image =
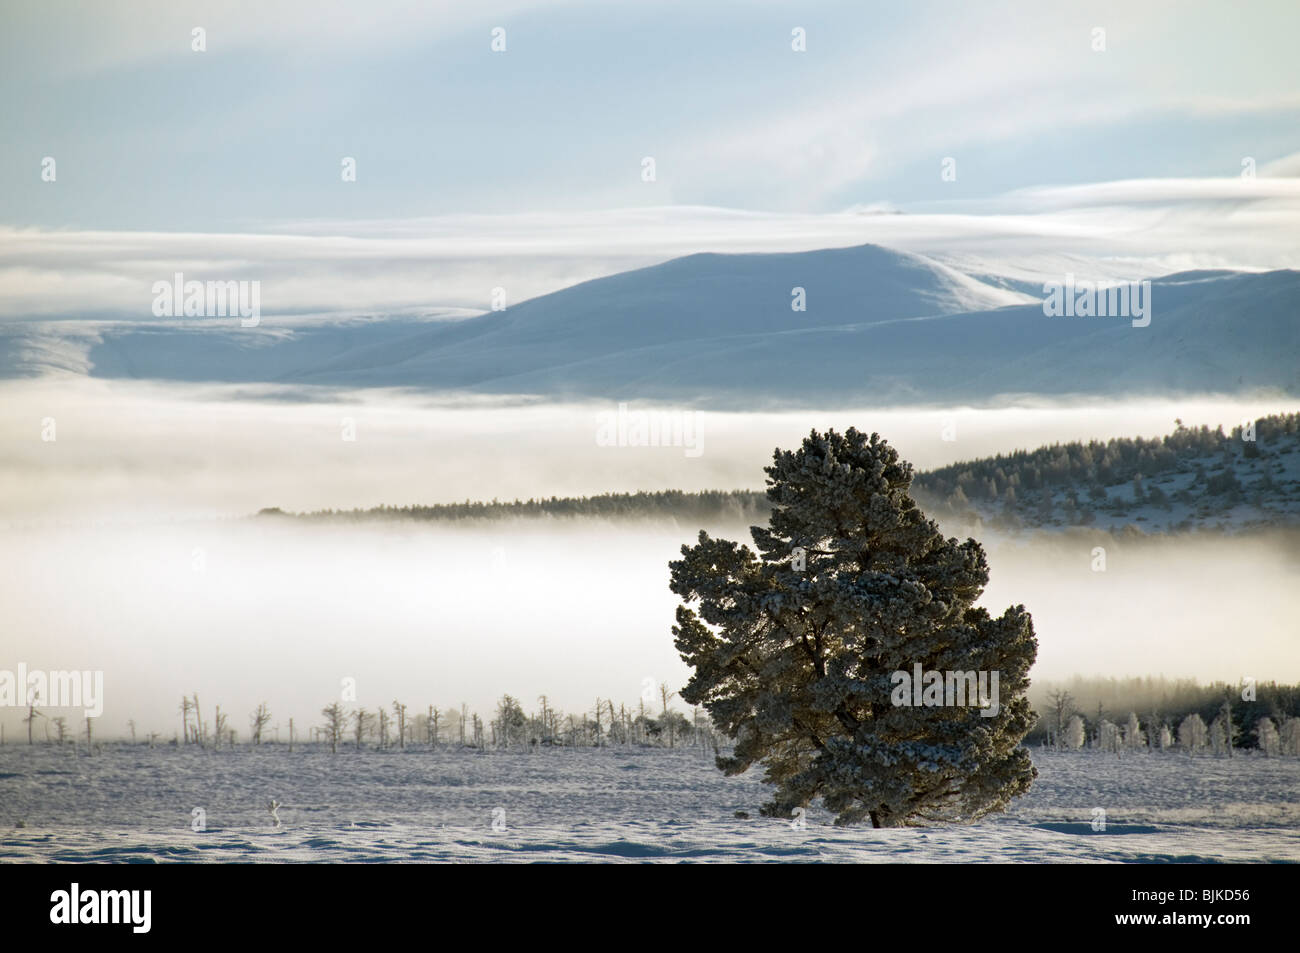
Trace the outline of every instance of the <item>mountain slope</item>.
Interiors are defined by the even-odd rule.
[[[694,350],[712,354],[723,341],[744,348],[753,337],[805,332],[808,328],[860,325],[1018,303],[1022,297],[980,283],[926,258],[870,246],[787,254],[693,255],[658,265],[586,282],[464,323],[467,327],[442,329],[418,340],[412,339],[400,363],[384,365],[404,384],[553,392],[597,393],[616,383],[665,367]],[[353,361],[369,362],[370,352],[308,371],[307,376],[371,384],[370,367],[357,372]],[[794,288],[805,289],[807,311],[791,309]],[[618,369],[598,366],[612,359]]]
[[[1007,394],[1171,394],[1268,388],[1300,394],[1300,272],[1194,272],[1152,280],[1152,323],[1137,329],[1124,317],[1047,317],[1038,301],[962,274],[930,259],[868,245],[793,254],[697,255],[587,282],[492,313],[455,321],[375,320],[288,326],[267,315],[258,329],[241,329],[229,321],[101,325],[84,335],[83,363],[97,376],[359,387],[391,387],[571,398],[669,400],[728,406],[811,403],[986,401]],[[0,375],[30,374],[42,361],[64,368],[80,367],[75,355],[49,361],[52,321],[39,329],[0,329]],[[791,309],[793,288],[804,288],[807,310]]]

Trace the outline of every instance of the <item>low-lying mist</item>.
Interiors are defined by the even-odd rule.
[[[123,734],[127,719],[170,738],[181,694],[197,692],[205,706],[221,705],[238,731],[257,702],[268,700],[279,724],[315,725],[320,707],[338,698],[343,677],[356,679],[358,705],[374,708],[400,700],[416,710],[465,704],[485,715],[503,692],[531,703],[542,693],[569,712],[590,709],[598,696],[635,704],[649,679],[679,689],[688,674],[672,646],[673,607],[666,564],[699,529],[667,522],[544,519],[450,524],[399,522],[357,526],[254,519],[90,528],[30,528],[7,533],[0,544],[0,604],[5,607],[4,668],[104,670],[106,703],[98,734]],[[1033,612],[1041,648],[1034,676],[1158,674],[1202,679],[1300,681],[1300,652],[1295,651],[1297,544],[1282,537],[1168,537],[1138,542],[1094,536],[1086,540],[987,541],[992,579],[982,603],[995,613],[1018,601]],[[1107,543],[1107,569],[1096,573],[1092,551],[1100,538]],[[714,526],[709,531],[749,542],[745,526]],[[10,738],[20,731],[17,712],[8,719]]]
[[[1190,425],[1231,426],[1249,418],[1296,409],[1283,397],[1017,404],[1003,408],[889,408],[749,413],[706,412],[629,402],[622,446],[617,431],[618,403],[508,403],[488,398],[441,399],[394,392],[307,392],[285,389],[114,381],[70,376],[0,383],[0,523],[71,519],[122,520],[243,515],[271,505],[299,511],[500,498],[507,499],[644,490],[760,489],[774,447],[794,448],[813,427],[878,431],[919,469],[1060,441],[1160,435],[1173,431],[1175,417]],[[679,431],[678,445],[636,446],[636,414],[660,416]]]
[[[356,679],[358,706],[468,706],[486,717],[502,692],[533,706],[541,693],[564,711],[590,710],[598,696],[635,705],[649,680],[679,689],[688,674],[672,646],[673,607],[666,565],[701,527],[665,521],[515,520],[451,523],[313,523],[242,517],[268,505],[296,510],[655,489],[760,488],[773,446],[793,447],[813,426],[878,430],[920,468],[1046,442],[1168,432],[1175,418],[1214,426],[1289,408],[1285,402],[1213,400],[991,410],[890,410],[701,415],[696,421],[704,452],[690,457],[682,447],[599,446],[597,415],[615,406],[456,404],[390,394],[350,395],[322,400],[248,399],[235,390],[71,380],[0,384],[0,610],[0,669],[103,670],[105,699],[97,736],[123,736],[128,718],[167,739],[179,730],[179,696],[197,691],[208,714],[218,704],[244,739],[251,709],[266,700],[281,727],[293,716],[301,734],[339,694],[342,678]],[[1035,677],[1153,674],[1213,680],[1299,681],[1295,538],[1280,534],[1254,537],[1192,536],[1133,540],[1097,536],[984,537],[993,575],[983,603],[994,612],[1022,602],[1033,612],[1041,645]],[[10,738],[26,733],[19,710],[0,714]],[[747,526],[731,525],[709,530],[749,542]],[[1106,548],[1106,571],[1094,571],[1098,544]],[[350,417],[356,440],[342,439]]]

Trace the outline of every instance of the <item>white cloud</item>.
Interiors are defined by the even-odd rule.
[[[822,214],[782,214],[687,206],[499,216],[451,216],[416,220],[291,223],[278,232],[235,234],[88,231],[0,228],[0,317],[45,316],[80,317],[104,313],[150,320],[151,285],[179,271],[197,280],[261,280],[263,313],[382,312],[417,309],[487,309],[493,287],[504,287],[512,303],[595,277],[702,251],[729,252],[789,251],[872,243],[933,255],[961,267],[1009,275],[1059,274],[1064,263],[1080,275],[1149,276],[1198,266],[1261,270],[1300,266],[1300,178],[1138,180],[1019,190],[994,201],[959,203],[925,214],[889,214],[859,210]]]

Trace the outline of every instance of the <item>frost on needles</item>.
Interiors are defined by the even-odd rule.
[[[913,469],[882,439],[850,428],[844,433],[813,431],[796,452],[777,450],[766,472],[772,511],[767,528],[752,527],[754,549],[700,532],[697,545],[682,547],[682,559],[670,562],[671,588],[685,603],[676,610],[675,645],[694,672],[680,697],[706,708],[717,726],[736,740],[733,755],[718,758],[718,768],[733,776],[760,762],[775,793],[761,813],[782,818],[819,797],[841,826],[869,819],[875,827],[968,821],[1005,808],[1011,799],[1026,792],[1037,775],[1021,742],[1034,722],[1025,691],[1037,648],[1030,615],[1022,605],[1010,607],[998,619],[974,605],[989,580],[985,553],[974,539],[945,538],[908,495]],[[973,700],[967,705],[904,706],[891,701],[891,672],[913,670],[918,663],[927,672],[998,672],[1002,705],[993,718]]]

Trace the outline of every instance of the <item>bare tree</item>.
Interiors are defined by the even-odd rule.
[[[354,727],[354,736],[355,744],[358,749],[361,747],[365,736],[369,733],[370,729],[371,716],[369,712],[363,708],[354,711],[353,715]]]
[[[28,744],[32,746],[33,740],[33,725],[37,717],[48,717],[43,713],[37,710],[34,703],[34,695],[29,695],[28,714],[24,720],[27,725]]]
[[[400,703],[394,699],[393,706],[394,713],[397,721],[399,748],[404,749],[405,736],[406,732],[406,714],[407,706]]]
[[[262,732],[271,720],[271,714],[268,703],[264,702],[259,704],[250,719],[251,740],[254,745],[260,745],[262,741]]]
[[[201,747],[206,747],[207,733],[207,726],[202,720],[201,709],[197,693],[193,693],[192,705],[195,721],[195,729],[196,739]]]
[[[183,696],[182,703],[180,707],[180,711],[182,715],[182,724],[183,728],[182,735],[182,743],[187,744],[190,742],[190,731],[189,718],[192,707],[191,703],[188,697]]]
[[[668,705],[670,700],[676,696],[676,692],[670,692],[665,682],[659,685],[662,703],[662,722],[667,728],[668,739],[670,748],[675,746],[674,729],[673,719],[669,718],[669,710]]]
[[[136,744],[136,723],[132,719],[127,722],[131,735],[132,746]]]
[[[1075,700],[1069,692],[1061,690],[1055,690],[1048,694],[1048,701],[1049,711],[1052,716],[1052,745],[1057,748],[1061,747],[1065,727],[1071,715],[1075,714]]]
[[[546,744],[552,741],[549,721],[550,717],[549,704],[548,699],[546,695],[540,695],[539,701],[541,708],[540,720],[541,724],[541,743]],[[505,744],[508,746],[509,742],[508,730]]]
[[[289,753],[292,753],[294,742],[294,721],[291,717],[289,720]]]
[[[346,715],[340,703],[335,702],[321,711],[327,721],[324,729],[330,741],[332,754],[336,754],[338,743],[342,736],[346,721]]]
[[[213,733],[214,751],[219,750],[220,742],[227,731],[227,716],[222,713],[219,706],[216,706],[214,717],[214,729]]]
[[[57,717],[53,719],[53,723],[56,729],[57,743],[61,746],[65,745],[66,733],[66,718],[62,717]]]

